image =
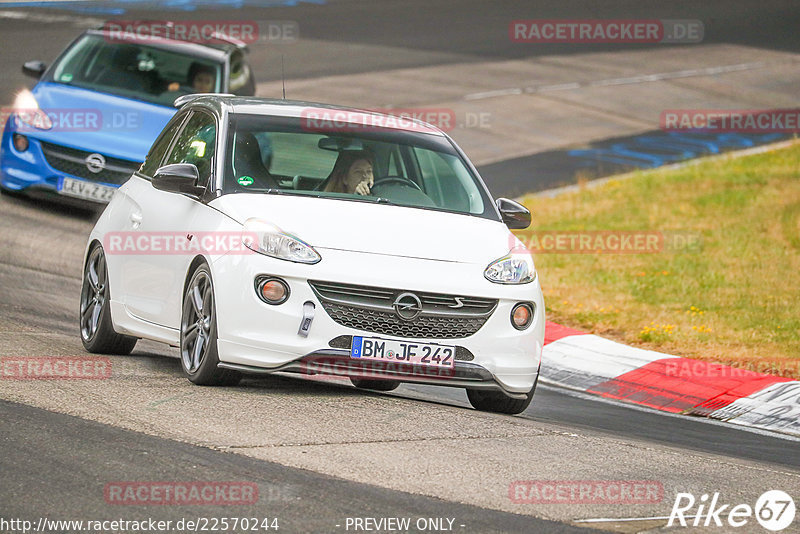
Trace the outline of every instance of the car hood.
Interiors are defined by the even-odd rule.
[[[68,112],[62,114],[66,122],[57,121],[51,130],[35,130],[31,136],[45,141],[134,161],[143,161],[152,143],[175,113],[176,109],[57,83],[45,82],[38,84],[32,91],[41,109],[51,113]],[[85,125],[76,122],[83,117],[89,117],[89,122]],[[100,118],[95,128],[91,120]]]
[[[241,223],[252,217],[268,221],[318,249],[333,249],[485,265],[507,254],[514,244],[514,237],[503,223],[480,217],[415,208],[363,202],[283,195],[249,194],[226,194],[209,204]]]

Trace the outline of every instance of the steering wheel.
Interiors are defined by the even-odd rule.
[[[398,183],[417,190],[421,192],[421,189],[417,183],[408,178],[394,175],[390,175],[378,179],[373,182],[371,189],[373,189],[378,186],[387,184],[392,183]]]

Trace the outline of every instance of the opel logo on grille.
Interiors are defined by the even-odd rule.
[[[422,304],[420,299],[414,293],[403,293],[398,296],[393,303],[393,307],[397,315],[402,319],[407,321],[411,321],[417,318],[422,311]]]
[[[105,169],[106,165],[106,160],[102,154],[96,153],[92,153],[85,158],[85,164],[88,170],[93,173],[98,173]]]

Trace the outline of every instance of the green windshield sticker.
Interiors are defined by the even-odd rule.
[[[237,179],[238,184],[244,186],[249,186],[253,184],[254,182],[253,178],[249,176],[242,176]]]
[[[68,82],[72,81],[73,77],[74,76],[70,73],[65,73],[61,75],[60,80],[64,82]]]

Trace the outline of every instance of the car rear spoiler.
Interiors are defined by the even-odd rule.
[[[211,37],[235,46],[235,47],[249,53],[249,48],[246,42],[227,35],[223,32],[214,32]]]
[[[179,108],[191,101],[197,98],[208,96],[227,97],[232,97],[236,95],[228,93],[194,93],[192,94],[182,95],[176,99],[173,104],[175,108]]]

